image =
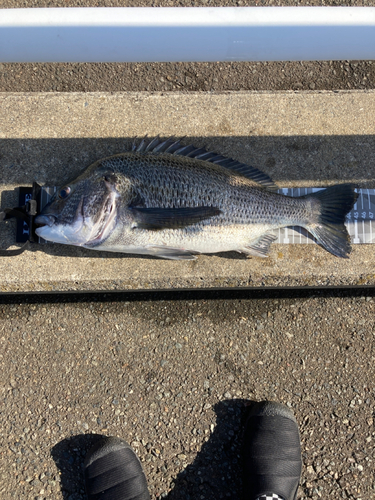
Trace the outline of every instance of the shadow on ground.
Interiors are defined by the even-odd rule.
[[[203,498],[207,500],[215,500],[219,498],[237,500],[241,497],[241,450],[243,426],[248,410],[253,402],[242,400],[227,400],[217,404],[214,409],[217,417],[216,426],[208,441],[204,443],[194,462],[189,465],[173,479],[174,487],[168,495],[162,497],[170,500],[194,500]],[[83,464],[86,453],[102,436],[93,434],[81,434],[63,440],[53,447],[52,456],[61,472],[61,489],[64,500],[81,500],[85,498],[83,472]]]
[[[192,137],[182,141],[183,145],[192,144],[209,150],[258,168],[273,179],[276,184],[282,186],[287,183],[296,187],[311,186],[320,186],[325,187],[332,183],[353,182],[362,188],[372,188],[375,182],[373,165],[375,136],[371,135],[323,135],[319,136],[234,136]],[[128,137],[118,138],[11,139],[0,139],[0,163],[1,191],[0,208],[17,206],[17,193],[14,187],[21,184],[30,185],[35,181],[42,185],[53,186],[65,185],[69,179],[73,179],[96,160],[131,150],[132,139]],[[47,244],[49,245],[34,245],[34,250],[42,250],[48,255],[52,256],[124,259],[124,254],[111,254],[107,252],[92,251],[81,248]],[[0,231],[3,249],[15,243],[15,230],[10,226],[5,228],[1,224]],[[231,252],[218,255],[226,259],[245,259],[245,256]],[[137,256],[138,259],[150,259],[150,256]],[[11,190],[3,190],[8,185],[13,185]]]

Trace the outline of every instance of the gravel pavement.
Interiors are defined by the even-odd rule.
[[[86,452],[99,435],[117,435],[129,441],[136,450],[145,469],[153,499],[239,499],[241,494],[241,434],[249,403],[265,399],[281,401],[292,408],[300,425],[303,455],[303,468],[299,499],[346,499],[367,500],[375,497],[374,465],[375,329],[373,288],[360,292],[333,291],[251,298],[245,296],[198,295],[170,300],[108,296],[76,297],[76,301],[65,299],[10,297],[0,296],[0,363],[1,367],[0,452],[0,499],[84,500],[81,466]],[[50,91],[113,91],[301,90],[374,89],[375,63],[362,61],[313,63],[111,64],[26,64],[0,64],[0,92]],[[17,1],[3,0],[0,7],[130,5],[125,2]],[[205,1],[181,1],[178,5],[275,5],[280,2]],[[324,2],[281,2],[285,5],[325,4]],[[350,5],[373,5],[373,2],[350,2]],[[152,5],[176,5],[166,0]],[[131,5],[151,5],[140,1]]]

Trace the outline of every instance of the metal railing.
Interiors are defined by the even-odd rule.
[[[162,8],[62,8],[8,9],[0,10],[0,62],[111,62],[242,61],[319,60],[375,59],[375,7],[266,7]]]

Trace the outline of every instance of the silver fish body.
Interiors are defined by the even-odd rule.
[[[274,229],[294,225],[308,229],[329,252],[346,258],[350,251],[350,243],[344,224],[345,214],[350,210],[356,199],[353,185],[349,184],[335,186],[309,196],[294,199],[274,192],[272,181],[258,170],[200,149],[180,148],[179,143],[172,140],[162,142],[155,140],[147,145],[143,143],[134,151],[113,156],[99,161],[90,166],[77,179],[60,189],[36,221],[41,226],[35,232],[46,240],[105,251],[155,255],[172,259],[195,259],[194,254],[234,251],[265,257],[274,238],[269,232]]]

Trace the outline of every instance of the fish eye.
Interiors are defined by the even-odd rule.
[[[110,183],[114,182],[114,176],[113,172],[109,173],[108,173],[103,176],[104,181]]]
[[[67,187],[62,188],[59,193],[59,197],[60,199],[64,199],[68,197],[71,191],[71,189],[68,185]]]
[[[104,172],[103,171],[102,178],[103,180],[108,183],[115,183],[116,181],[116,177],[114,172],[112,171],[108,171],[108,170]]]

